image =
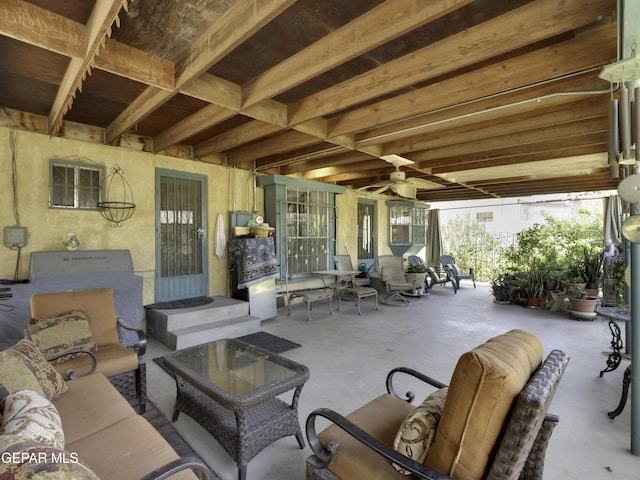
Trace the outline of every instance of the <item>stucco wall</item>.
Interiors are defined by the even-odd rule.
[[[222,213],[228,230],[229,211],[252,211],[254,207],[253,186],[249,172],[198,162],[62,138],[52,138],[47,135],[18,131],[15,145],[17,172],[17,208],[21,225],[27,227],[30,235],[26,246],[20,252],[19,280],[28,278],[30,253],[34,251],[63,250],[62,241],[64,233],[75,232],[80,236],[81,250],[106,249],[130,249],[133,259],[135,272],[144,278],[144,303],[154,302],[155,246],[155,169],[160,168],[206,175],[208,184],[208,221],[209,295],[229,295],[227,258],[219,259],[215,256],[215,226],[218,213]],[[136,210],[133,216],[119,228],[114,228],[97,212],[48,209],[49,181],[49,160],[55,157],[81,160],[103,165],[108,169],[118,163],[132,189]],[[337,197],[337,253],[345,253],[345,243],[354,261],[357,250],[357,194],[349,191]],[[9,129],[0,126],[0,227],[16,225],[14,217],[10,138]],[[391,253],[387,244],[388,232],[388,211],[383,202],[378,202],[377,217],[377,238],[380,255]],[[19,252],[0,244],[0,278],[13,279]],[[257,188],[257,213],[263,213],[263,189]]]
[[[227,229],[229,225],[229,213],[234,207],[239,210],[253,209],[253,190],[249,172],[200,162],[192,161],[78,141],[19,131],[16,138],[17,202],[20,224],[28,228],[29,234],[27,246],[21,250],[19,279],[28,278],[30,253],[34,251],[63,250],[62,241],[64,233],[75,232],[80,236],[81,250],[104,249],[129,249],[132,254],[135,272],[144,278],[144,301],[151,304],[154,300],[155,244],[155,169],[160,168],[206,175],[208,185],[208,221],[209,295],[228,295],[227,258],[219,259],[215,256],[215,226],[218,213],[222,213]],[[72,158],[106,166],[107,171],[117,163],[131,187],[136,208],[134,215],[119,228],[114,228],[97,211],[71,211],[48,208],[49,183],[49,158]],[[11,152],[8,129],[0,127],[0,203],[0,227],[16,225],[13,209],[13,193],[11,169]],[[19,251],[6,248],[3,243],[0,247],[0,278],[13,279]],[[257,211],[262,213],[262,191],[258,188]]]

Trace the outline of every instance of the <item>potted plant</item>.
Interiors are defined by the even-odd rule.
[[[515,303],[516,298],[514,290],[517,288],[518,282],[515,276],[506,272],[491,280],[490,285],[491,283],[492,294],[494,298],[494,302],[497,303],[506,304]]]
[[[592,252],[585,248],[584,251],[584,278],[586,281],[585,289],[592,290],[591,295],[597,296],[598,285],[601,277],[603,266],[603,252]]]
[[[544,286],[546,274],[540,266],[533,266],[529,271],[526,277],[522,280],[521,287],[527,299],[527,306],[532,307],[539,307],[544,294]]]
[[[424,290],[426,279],[427,273],[427,269],[425,265],[421,264],[413,264],[409,263],[406,267],[405,272],[405,279],[409,282],[413,284],[414,290],[423,288]]]
[[[589,294],[589,293],[585,288],[577,287],[572,287],[572,295],[568,296],[570,304],[570,313],[581,318],[593,318],[596,316],[595,311],[597,303],[597,297]]]

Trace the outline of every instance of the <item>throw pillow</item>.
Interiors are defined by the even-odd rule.
[[[50,365],[34,344],[27,340],[22,340],[15,345],[4,351],[0,352],[0,371],[4,373],[0,379],[0,400],[10,394],[24,389],[32,390],[50,400],[56,399],[66,391],[67,387],[62,376]]]
[[[0,462],[0,478],[43,480],[99,480],[98,476],[85,464],[81,462],[75,452],[69,452],[41,443],[26,439],[19,435],[1,435],[0,440],[0,451],[2,451],[2,462]]]
[[[393,448],[404,455],[420,463],[424,463],[428,452],[435,437],[436,430],[443,411],[448,388],[443,388],[431,394],[405,418],[394,440]],[[412,473],[393,463],[394,468],[399,472],[405,475],[409,475]]]
[[[65,444],[61,418],[56,408],[51,402],[34,391],[28,390],[23,390],[9,395],[4,399],[4,409],[2,422],[0,426],[0,435],[15,434],[34,441],[47,444],[57,448],[63,449]]]
[[[73,310],[42,318],[31,318],[28,324],[28,331],[31,339],[47,359],[64,353],[68,353],[78,350],[88,350],[94,353],[97,352],[97,346],[92,336],[87,316],[83,311]],[[78,353],[54,360],[52,363],[59,363],[83,354]]]

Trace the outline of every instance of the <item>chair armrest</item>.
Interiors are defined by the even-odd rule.
[[[73,355],[77,355],[79,353],[89,355],[92,361],[92,366],[89,372],[82,376],[93,374],[97,367],[97,359],[94,353],[88,350],[80,349],[82,350],[76,350],[63,353],[57,355],[48,359],[49,362],[63,358],[67,356]],[[73,379],[76,378],[75,371],[72,369],[68,369],[66,374],[69,379]]]
[[[135,332],[138,336],[138,342],[132,347],[137,353],[139,357],[143,356],[146,351],[146,347],[147,343],[146,334],[144,330],[132,326],[126,323],[123,319],[118,317],[117,320],[117,324],[121,327],[126,330]]]
[[[444,388],[449,386],[423,374],[413,369],[405,367],[397,367],[390,371],[386,379],[386,387],[388,393],[397,398],[405,400],[410,403],[414,400],[415,396],[413,392],[409,391],[405,394],[405,398],[402,398],[396,391],[393,386],[393,377],[398,373],[403,373],[409,375],[422,381],[438,389]]]
[[[191,469],[199,473],[202,480],[212,480],[213,476],[208,466],[198,459],[193,457],[183,457],[168,463],[161,467],[144,476],[141,480],[160,480],[168,478],[181,471],[187,469]]]
[[[313,411],[308,417],[306,423],[306,432],[310,448],[314,455],[307,459],[307,464],[314,468],[327,468],[336,458],[339,453],[340,444],[335,441],[330,441],[326,449],[322,444],[317,436],[315,429],[315,418],[322,417],[329,420],[353,437],[390,461],[409,471],[417,478],[437,480],[453,480],[448,476],[444,475],[403,455],[392,448],[376,439],[358,427],[343,416],[329,409],[322,408]]]

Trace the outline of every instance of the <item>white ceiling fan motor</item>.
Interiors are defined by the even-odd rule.
[[[404,182],[406,179],[406,175],[404,171],[401,171],[398,169],[395,170],[397,171],[391,172],[390,177],[390,181],[394,183]]]

